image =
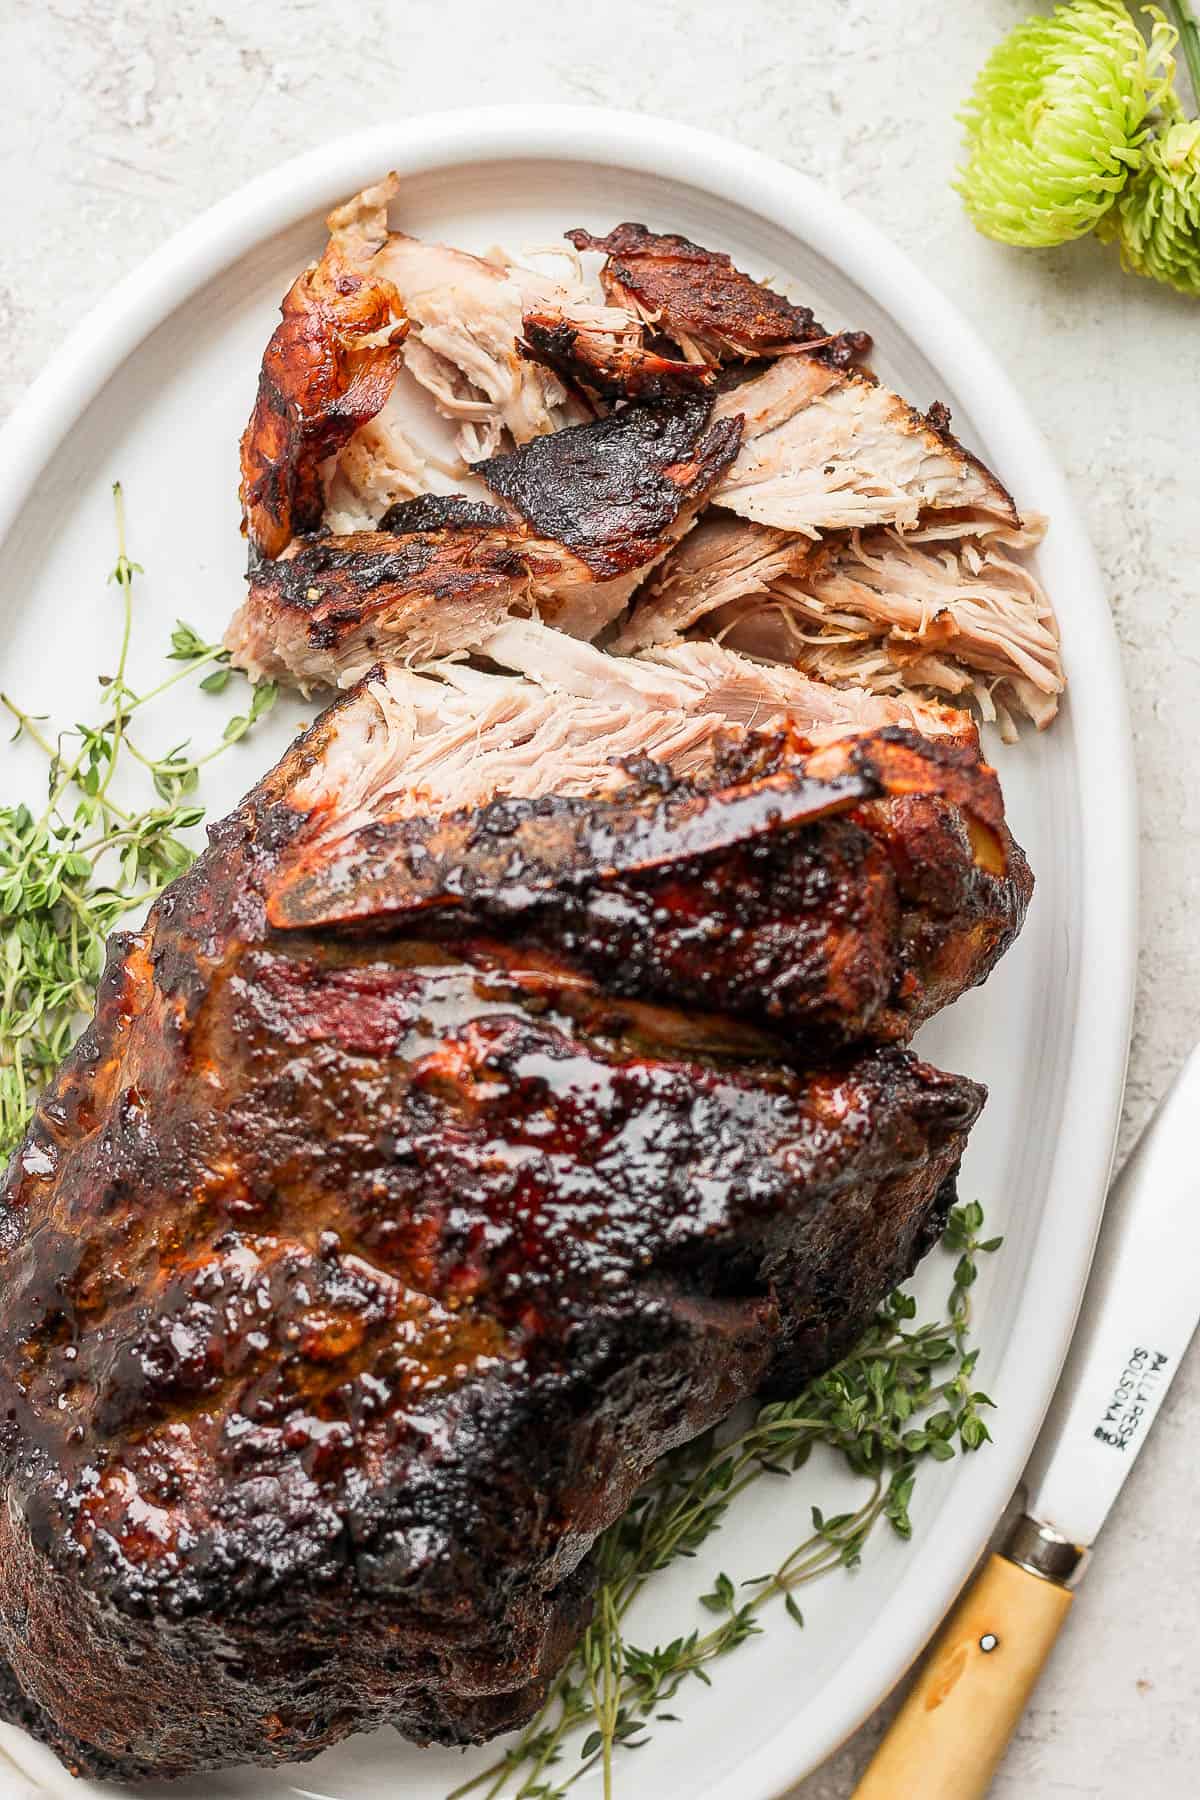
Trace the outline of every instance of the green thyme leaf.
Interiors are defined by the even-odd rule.
[[[837,1365],[790,1399],[765,1403],[741,1430],[710,1431],[662,1460],[623,1518],[601,1537],[594,1553],[600,1580],[593,1622],[553,1687],[543,1709],[506,1755],[455,1790],[448,1800],[562,1800],[577,1778],[593,1768],[602,1769],[605,1794],[616,1794],[615,1754],[646,1743],[651,1726],[679,1719],[668,1707],[694,1683],[710,1686],[712,1665],[761,1632],[765,1608],[780,1600],[789,1619],[804,1627],[797,1589],[836,1570],[858,1568],[880,1523],[904,1541],[913,1535],[910,1509],[921,1468],[982,1447],[989,1435],[975,1408],[991,1403],[970,1387],[979,1352],[967,1344],[970,1293],[956,1281],[946,1320],[920,1325],[911,1295],[891,1294],[858,1345]],[[814,1449],[834,1458],[864,1485],[858,1509],[827,1517],[818,1505],[810,1508],[811,1529],[773,1571],[736,1582],[723,1570],[697,1600],[707,1623],[652,1649],[629,1644],[623,1636],[625,1617],[656,1571],[701,1552],[742,1492],[764,1476],[803,1467]],[[981,1252],[982,1209],[975,1203],[954,1210],[943,1242],[952,1255],[974,1261]],[[555,1788],[546,1775],[576,1732],[583,1734],[578,1773]]]
[[[101,704],[98,717],[58,730],[4,694],[0,702],[16,723],[13,736],[34,744],[47,759],[47,802],[37,815],[26,803],[0,807],[0,941],[3,945],[3,982],[0,988],[0,1159],[7,1158],[22,1136],[38,1094],[65,1057],[91,1009],[108,933],[127,915],[146,906],[192,859],[194,850],[182,835],[200,823],[205,809],[195,800],[201,765],[220,752],[224,744],[196,758],[183,743],[161,756],[149,755],[131,736],[150,705],[174,685],[198,675],[201,689],[218,694],[235,678],[225,651],[180,620],[172,634],[168,660],[185,665],[143,694],[128,683],[129,650],[135,622],[134,587],[142,567],[127,554],[122,492],[114,486],[118,556],[109,578],[119,598],[116,664],[100,678]],[[249,710],[236,735],[240,737],[276,700],[274,683],[252,689]],[[125,796],[139,779],[148,791],[140,805]],[[123,782],[120,804],[112,791],[119,772]]]

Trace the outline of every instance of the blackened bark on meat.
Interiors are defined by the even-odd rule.
[[[580,228],[565,233],[576,249],[599,251],[608,257],[600,278],[610,302],[638,311],[672,341],[716,363],[757,359],[808,350],[842,367],[865,356],[871,348],[870,336],[859,331],[831,335],[816,321],[810,308],[798,305],[737,269],[728,255],[707,250],[678,234],[655,234],[639,223],[624,223],[600,238]]]
[[[377,529],[381,532],[408,534],[437,531],[453,527],[466,527],[513,530],[512,516],[496,507],[456,494],[451,495],[423,494],[409,500],[396,503],[379,519]]]
[[[660,399],[701,391],[714,385],[714,371],[706,364],[665,356],[643,343],[615,342],[560,315],[531,313],[524,316],[522,354],[555,370],[565,381],[591,399]]]
[[[309,644],[332,651],[371,616],[409,595],[435,602],[451,601],[492,588],[505,589],[528,574],[522,553],[524,540],[519,528],[501,532],[468,525],[437,528],[431,525],[406,535],[386,531],[356,533],[341,538],[317,537],[299,546],[293,556],[260,565],[251,575],[252,592],[261,606],[302,616]]]
[[[528,522],[534,533],[564,543],[601,579],[612,578],[649,561],[668,546],[684,508],[700,503],[738,453],[742,429],[737,417],[710,426],[711,399],[700,395],[671,400],[635,402],[606,418],[534,439],[516,450],[472,465],[476,473]]]
[[[742,427],[737,416],[710,425],[711,399],[633,403],[609,419],[540,437],[515,452],[475,466],[512,510],[506,512],[457,497],[426,497],[388,509],[381,530],[298,539],[278,561],[255,559],[246,603],[235,616],[224,639],[235,663],[255,675],[309,684],[358,678],[379,659],[422,660],[479,647],[508,617],[528,617],[536,607],[544,621],[580,638],[594,638],[623,610],[642,570],[670,550],[737,455]]]

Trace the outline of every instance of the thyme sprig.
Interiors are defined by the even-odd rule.
[[[99,677],[102,702],[96,720],[56,730],[0,692],[0,703],[15,722],[13,741],[24,737],[43,753],[48,763],[48,799],[39,814],[25,804],[0,806],[0,1163],[20,1140],[38,1093],[63,1059],[92,1005],[108,933],[121,918],[149,903],[193,859],[194,851],[181,834],[200,823],[204,809],[195,799],[201,768],[241,738],[275,701],[273,684],[255,685],[247,711],[230,719],[215,747],[195,755],[186,740],[157,755],[134,733],[150,704],[202,671],[201,688],[218,693],[234,678],[227,652],[179,621],[167,657],[182,666],[145,691],[134,691],[128,678],[135,619],[134,584],[142,569],[127,553],[123,496],[119,483],[113,486],[118,557],[109,577],[119,594],[119,638],[115,673]],[[152,789],[138,805],[137,779],[130,797],[129,773]],[[122,799],[114,792],[121,769]]]
[[[605,1800],[612,1800],[616,1751],[643,1747],[652,1724],[677,1719],[667,1708],[691,1679],[710,1686],[709,1666],[761,1632],[761,1614],[775,1601],[803,1628],[797,1590],[837,1569],[857,1568],[871,1534],[883,1523],[903,1539],[911,1536],[910,1504],[920,1466],[976,1450],[990,1438],[982,1412],[993,1403],[973,1385],[978,1350],[968,1347],[971,1291],[981,1255],[998,1249],[1001,1238],[981,1239],[983,1208],[975,1202],[953,1210],[942,1244],[957,1260],[944,1318],[915,1326],[916,1301],[902,1290],[892,1293],[852,1352],[792,1399],[763,1405],[745,1429],[711,1431],[661,1461],[625,1516],[605,1533],[596,1547],[599,1581],[593,1620],[539,1713],[505,1755],[453,1791],[446,1800],[561,1800],[589,1771],[601,1769]],[[698,1603],[716,1621],[648,1649],[631,1642],[625,1633],[630,1609],[658,1570],[700,1551],[742,1493],[762,1479],[788,1477],[805,1466],[816,1446],[823,1446],[867,1485],[857,1509],[828,1517],[812,1506],[805,1535],[772,1571],[738,1582],[722,1571]],[[569,1762],[573,1736],[583,1732],[577,1755]]]

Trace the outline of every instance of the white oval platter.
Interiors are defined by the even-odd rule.
[[[407,230],[475,248],[547,245],[576,223],[600,229],[630,217],[731,252],[739,266],[775,276],[830,324],[871,330],[881,374],[918,405],[948,401],[960,434],[994,466],[1022,504],[1046,510],[1054,521],[1038,563],[1060,617],[1071,694],[1052,730],[995,750],[1014,827],[1039,882],[1025,935],[990,982],[925,1029],[919,1046],[937,1062],[988,1081],[992,1097],[966,1157],[962,1194],[980,1199],[1007,1244],[978,1287],[979,1379],[997,1402],[993,1447],[927,1473],[917,1487],[914,1542],[872,1541],[863,1568],[807,1591],[803,1632],[782,1615],[675,1704],[683,1723],[657,1725],[650,1745],[618,1762],[620,1800],[770,1800],[828,1755],[905,1671],[958,1589],[1018,1481],[1065,1354],[1100,1218],[1121,1100],[1135,959],[1135,807],[1130,738],[1114,634],[1094,555],[1061,475],[1014,389],[966,321],[887,238],[804,176],[726,141],[650,118],[569,107],[479,109],[420,118],[338,140],[257,180],[184,231],[102,301],[30,392],[0,438],[0,684],[31,709],[69,721],[86,715],[113,644],[111,481],[119,477],[127,493],[131,552],[143,565],[133,679],[157,669],[176,615],[217,637],[240,593],[245,550],[237,532],[236,446],[279,300],[298,268],[321,248],[324,211],[391,167],[405,179],[396,216]],[[233,1773],[139,1790],[173,1800],[292,1795],[347,1800],[440,1800],[490,1756],[416,1749],[389,1731],[353,1740],[303,1767]],[[810,1503],[839,1504],[853,1491],[847,1479],[818,1469],[748,1495],[703,1558],[663,1575],[631,1628],[638,1642],[663,1641],[696,1622],[695,1598],[716,1568],[749,1577],[803,1536]],[[16,1800],[34,1790],[78,1800],[110,1790],[75,1781],[22,1733],[0,1726],[0,1797]],[[304,708],[292,707],[215,765],[204,792],[212,815],[226,810],[271,762]],[[189,692],[165,725],[172,737],[214,738],[228,709]],[[32,751],[4,749],[3,793],[33,793],[41,775]],[[931,1308],[945,1296],[950,1265],[936,1254],[916,1285]],[[599,1793],[590,1775],[573,1791]]]

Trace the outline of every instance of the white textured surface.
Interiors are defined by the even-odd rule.
[[[429,0],[339,6],[336,0],[266,0],[222,13],[163,0],[111,7],[100,0],[6,0],[0,11],[0,195],[5,253],[0,263],[0,409],[12,403],[90,301],[179,225],[260,169],[351,127],[454,103],[559,99],[620,105],[677,118],[735,136],[826,180],[915,254],[983,331],[1019,383],[1082,496],[1112,589],[1131,691],[1143,794],[1143,963],[1127,1112],[1131,1135],[1191,1043],[1200,1014],[1200,972],[1188,911],[1200,881],[1200,815],[1188,787],[1199,738],[1190,703],[1200,665],[1200,621],[1187,607],[1200,565],[1200,424],[1195,385],[1196,305],[1122,275],[1094,244],[1037,256],[1004,250],[974,236],[946,184],[955,156],[954,110],[991,41],[1027,9],[1021,0],[977,0],[968,8],[927,0],[741,0],[736,7],[571,0],[509,0],[503,8]],[[1079,1598],[1064,1638],[994,1788],[999,1800],[1078,1796],[1191,1800],[1200,1763],[1200,1663],[1192,1636],[1200,1561],[1200,1520],[1187,1427],[1200,1411],[1200,1363],[1195,1356],[1178,1381]],[[794,1800],[839,1800],[848,1793],[882,1726],[881,1713]]]

